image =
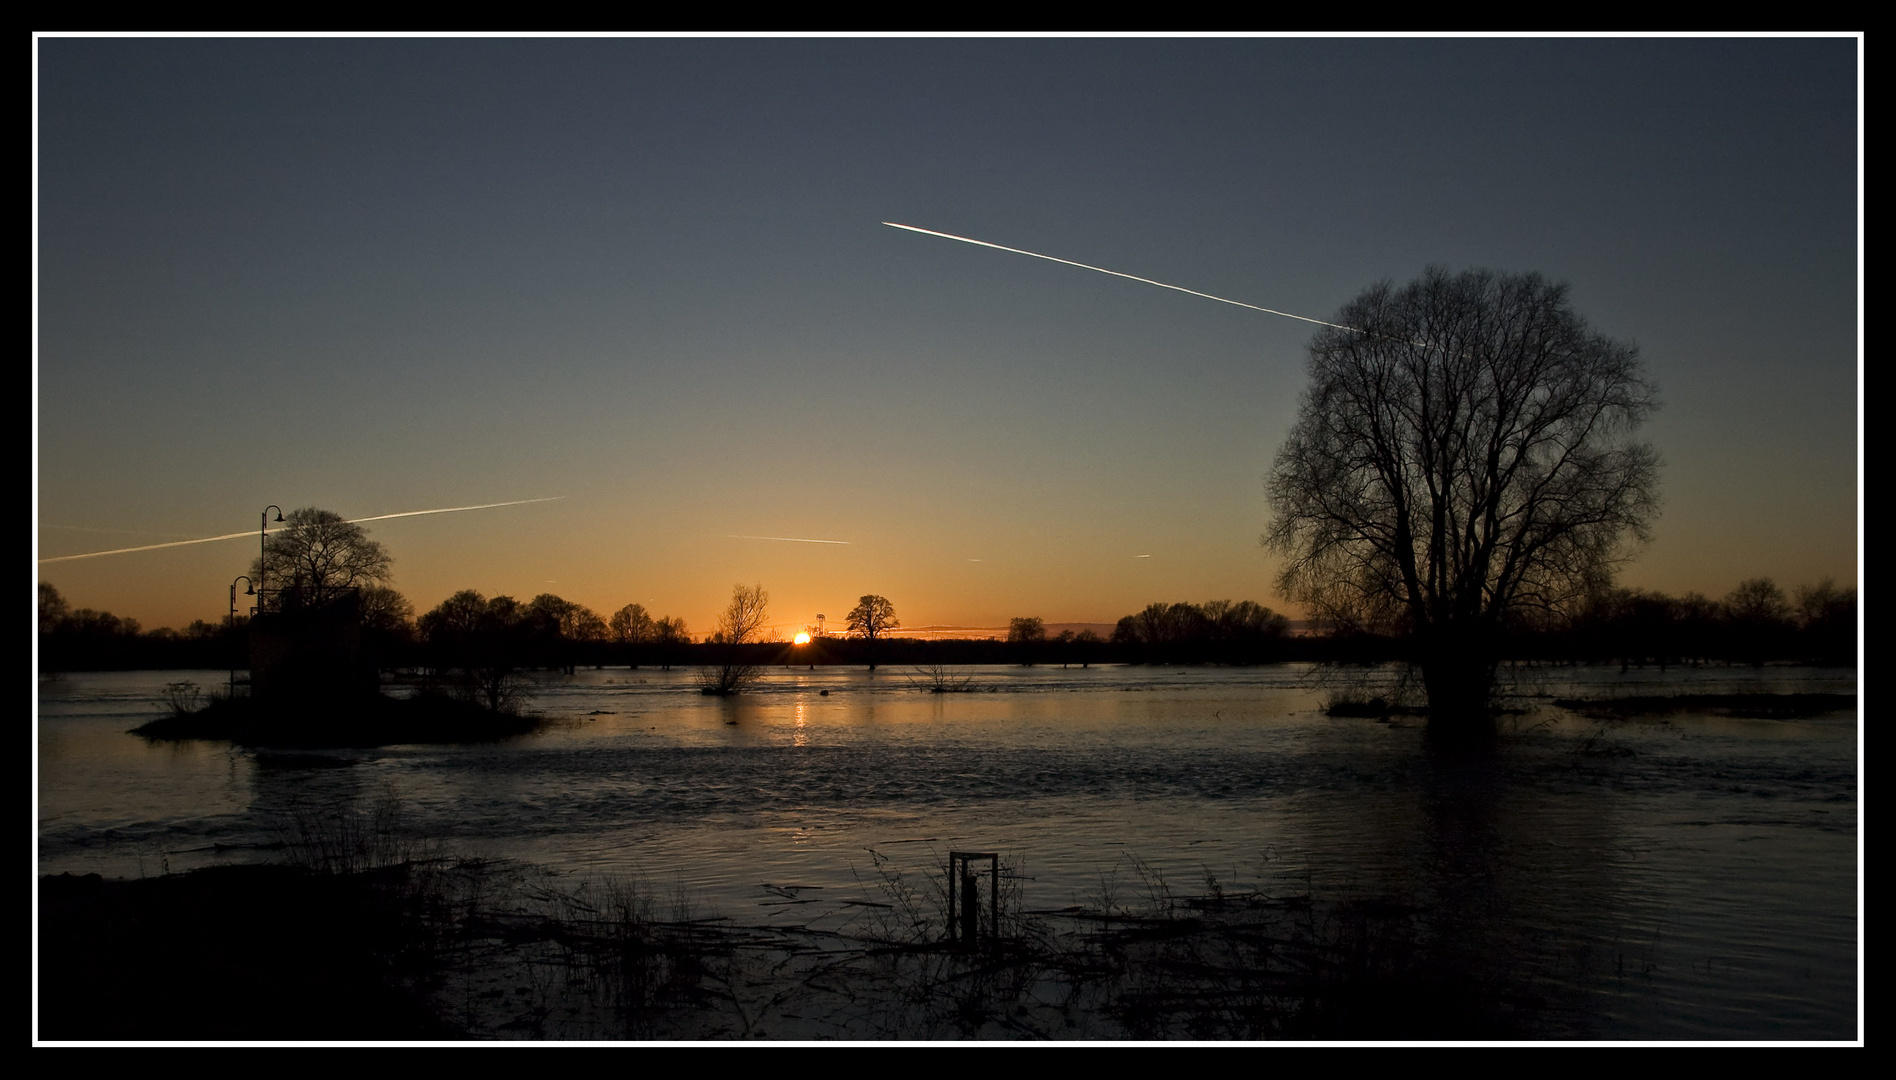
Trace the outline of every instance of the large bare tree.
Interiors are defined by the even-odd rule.
[[[261,560],[252,564],[251,574],[270,590],[265,605],[274,609],[285,604],[321,606],[350,589],[387,584],[391,576],[391,558],[381,544],[368,538],[366,530],[331,511],[304,507],[288,514],[284,528],[269,535],[264,542]]]
[[[1630,541],[1645,541],[1657,510],[1658,456],[1636,433],[1657,403],[1634,346],[1600,335],[1569,308],[1566,287],[1536,276],[1431,269],[1409,285],[1376,284],[1344,308],[1310,343],[1310,377],[1296,423],[1266,480],[1273,520],[1263,542],[1285,558],[1281,591],[1333,626],[1354,624],[1407,634],[1428,695],[1432,727],[1486,719],[1497,666],[1499,633],[1529,611],[1563,611],[1609,582]]]
[[[699,677],[702,693],[721,696],[735,693],[762,674],[762,665],[755,662],[753,649],[746,648],[761,641],[767,628],[768,594],[760,584],[747,587],[737,583],[733,588],[732,599],[718,620],[717,628],[706,642],[713,647],[714,661],[700,669]]]

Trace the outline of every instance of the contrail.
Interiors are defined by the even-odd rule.
[[[469,506],[410,511],[352,519],[351,523],[355,523],[411,516],[456,512],[561,500],[565,496],[557,496]]]
[[[257,536],[255,532],[245,531],[209,537],[39,559],[39,563],[59,562],[183,546]],[[560,496],[458,507],[421,510],[371,516],[357,519],[350,519],[348,524],[402,517],[465,511],[559,500],[565,497]]]
[[[138,535],[153,535],[153,530],[122,529],[58,524],[54,523],[40,522],[38,526],[41,529],[54,529],[100,533],[112,533]],[[175,536],[182,534],[170,533]]]
[[[891,227],[1023,255],[1119,277],[1260,312],[1314,324],[1359,332],[1364,332],[1357,328],[1255,305],[1101,267],[943,232],[892,222],[882,222]]]
[[[752,539],[757,540],[793,542],[828,544],[849,545],[853,542],[838,540],[744,535],[742,534],[726,534],[728,538]]]
[[[254,536],[258,534],[247,531],[205,538],[201,538],[125,548],[38,559],[38,563],[47,563],[73,560],[191,545]]]

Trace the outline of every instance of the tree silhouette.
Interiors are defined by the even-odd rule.
[[[69,605],[54,585],[41,581],[38,585],[38,630],[41,635],[52,634],[69,615]]]
[[[665,670],[669,670],[682,647],[690,643],[690,637],[686,623],[682,618],[672,617],[662,617],[653,623],[653,644],[657,650],[660,663]]]
[[[1015,617],[1010,620],[1009,630],[1007,639],[1017,653],[1023,666],[1031,666],[1036,655],[1047,638],[1044,622],[1041,617]]]
[[[732,599],[719,619],[717,627],[709,639],[717,659],[700,670],[700,682],[703,692],[714,695],[727,695],[737,692],[761,674],[762,666],[752,661],[745,647],[760,641],[766,626],[768,595],[761,585],[746,586],[734,585]]]
[[[1857,598],[1855,588],[1838,589],[1833,580],[1826,577],[1814,587],[1799,587],[1796,591],[1796,609],[1799,628],[1804,637],[1807,656],[1821,663],[1850,663],[1854,658],[1857,616]]]
[[[428,645],[436,668],[457,668],[461,675],[454,687],[463,698],[497,712],[510,708],[520,692],[518,669],[526,646],[522,605],[506,595],[488,599],[474,589],[457,592],[417,621],[417,630]]]
[[[366,530],[331,511],[304,507],[287,514],[286,527],[266,537],[260,560],[252,562],[251,575],[269,586],[268,594],[259,596],[265,608],[279,610],[286,606],[323,606],[350,589],[387,584],[391,576],[391,558],[381,544],[368,538]]]
[[[1727,650],[1755,666],[1786,651],[1792,625],[1792,608],[1783,591],[1772,579],[1760,577],[1744,580],[1725,598],[1724,607],[1728,629],[1732,636]]]
[[[1015,617],[1010,620],[1008,639],[1009,643],[1024,644],[1033,644],[1042,642],[1047,638],[1043,620],[1039,617]]]
[[[609,631],[616,642],[626,645],[644,645],[653,639],[655,623],[642,604],[632,603],[623,607],[613,614],[609,621]]]
[[[1320,620],[1405,633],[1428,695],[1432,728],[1486,722],[1503,626],[1532,609],[1565,610],[1607,586],[1628,539],[1645,540],[1657,509],[1658,455],[1633,435],[1657,404],[1634,347],[1603,337],[1570,309],[1565,288],[1539,276],[1430,270],[1410,285],[1377,284],[1344,308],[1310,343],[1310,375],[1297,420],[1266,481],[1274,520],[1263,543],[1286,558],[1279,588]]]
[[[877,639],[889,630],[899,627],[894,607],[890,601],[879,595],[870,594],[861,596],[858,605],[847,614],[847,630],[860,635],[868,641],[869,657],[868,667],[871,671],[875,669],[874,644]]]

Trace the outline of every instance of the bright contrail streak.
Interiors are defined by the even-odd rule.
[[[810,543],[848,545],[853,542],[836,540],[745,535],[741,534],[725,534],[730,538],[750,539],[759,540]]]
[[[892,222],[882,222],[891,227],[1023,255],[1119,277],[1248,309],[1314,324],[1361,332],[1358,328],[1259,306],[1101,267],[943,232]]]
[[[39,559],[39,563],[59,562],[214,542],[254,536],[259,534],[246,531],[211,537],[201,538]],[[560,496],[449,508],[442,508],[403,512],[352,519],[348,523],[356,523],[411,516],[457,512],[558,500],[565,497]]]
[[[257,534],[246,531],[224,535],[125,548],[38,559],[39,564],[90,558],[206,543],[253,536]]]
[[[565,496],[557,496],[478,505],[402,512],[352,519],[351,523],[355,523],[404,517],[465,511],[561,500]]]

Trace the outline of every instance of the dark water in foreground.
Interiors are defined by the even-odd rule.
[[[298,753],[239,750],[220,743],[149,744],[123,732],[158,713],[162,684],[184,678],[219,686],[224,672],[79,674],[40,683],[38,738],[39,870],[137,877],[216,863],[279,859],[283,823],[299,808],[400,801],[407,830],[456,852],[522,860],[576,875],[633,874],[746,923],[840,921],[877,892],[877,861],[917,876],[937,873],[949,850],[999,851],[1023,877],[1022,901],[1029,909],[1125,902],[1159,886],[1181,896],[1223,889],[1391,899],[1426,910],[1431,927],[1492,964],[1518,967],[1578,1004],[1549,1017],[1548,1037],[1631,1039],[1849,1039],[1858,1037],[1858,716],[1846,713],[1790,722],[1686,714],[1604,724],[1555,708],[1547,696],[1760,691],[1856,691],[1855,673],[1795,668],[1620,673],[1617,669],[1552,669],[1522,681],[1524,714],[1492,758],[1448,760],[1424,750],[1419,726],[1324,718],[1306,669],[975,669],[973,694],[927,695],[902,672],[776,670],[758,691],[733,700],[698,697],[690,672],[594,671],[539,682],[529,704],[556,721],[545,733],[501,744]]]

